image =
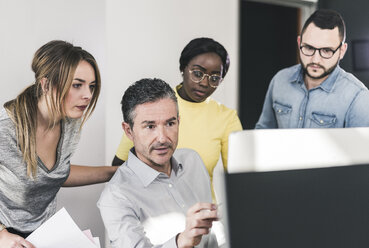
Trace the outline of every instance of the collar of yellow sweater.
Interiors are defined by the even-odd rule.
[[[179,101],[183,104],[184,104],[189,107],[194,107],[199,108],[204,107],[210,102],[211,98],[210,95],[205,101],[201,102],[191,102],[184,99],[178,94],[179,89],[182,87],[182,83],[178,85],[177,85],[175,89],[176,96],[178,100]]]

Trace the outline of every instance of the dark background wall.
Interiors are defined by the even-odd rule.
[[[348,43],[348,49],[346,54],[340,64],[343,69],[354,74],[358,78],[369,88],[369,70],[358,70],[354,68],[354,58],[353,53],[354,45],[355,41],[361,41],[365,40],[369,42],[369,0],[355,0],[351,1],[347,0],[319,0],[318,7],[321,8],[326,8],[333,9],[339,12],[342,16],[346,24],[347,34],[346,42]],[[358,52],[358,53],[369,59],[369,50],[362,50]]]
[[[253,129],[260,115],[268,85],[275,73],[281,69],[292,65],[298,63],[297,54],[298,53],[296,40],[301,28],[299,9],[287,7],[271,4],[259,3],[247,0],[240,0],[240,50],[239,113],[244,129]],[[348,49],[345,56],[339,64],[343,69],[353,74],[369,88],[369,0],[318,0],[318,8],[326,8],[333,9],[339,12],[345,21],[347,30],[346,41],[348,45]]]
[[[239,107],[239,115],[244,129],[253,129],[261,113],[265,95],[271,79],[279,70],[296,64],[298,60],[297,51],[297,37],[299,29],[300,11],[298,8],[287,7],[271,4],[260,3],[244,0],[240,0],[240,58]]]

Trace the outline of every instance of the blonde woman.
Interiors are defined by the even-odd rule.
[[[108,181],[115,172],[116,167],[106,166],[95,167],[71,165],[70,160],[79,140],[81,127],[94,110],[99,95],[101,84],[99,69],[93,56],[81,48],[64,41],[51,41],[44,45],[35,53],[32,63],[32,69],[35,74],[35,83],[28,87],[14,99],[4,104],[4,108],[0,108],[0,248],[17,247],[35,248],[32,244],[23,239],[56,212],[56,195],[61,186],[78,186],[99,183]]]

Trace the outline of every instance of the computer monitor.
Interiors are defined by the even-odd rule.
[[[229,155],[228,172],[225,176],[225,214],[228,233],[228,242],[231,248],[246,247],[285,247],[369,247],[369,128],[354,128],[350,129],[249,130],[231,134],[229,141]]]
[[[369,164],[363,165],[347,166],[313,169],[288,170],[282,171],[233,173],[226,175],[229,242],[231,248],[243,248],[247,247],[272,248],[278,247],[289,248],[312,248],[369,247]]]

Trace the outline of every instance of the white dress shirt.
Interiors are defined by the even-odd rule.
[[[200,157],[195,151],[188,149],[177,149],[171,159],[172,171],[170,177],[151,168],[136,157],[131,149],[127,160],[117,171],[111,180],[105,187],[97,204],[99,208],[113,248],[129,248],[154,247],[161,248],[168,247],[176,248],[176,235],[185,230],[185,219],[187,210],[197,202],[212,202],[209,175]],[[210,234],[203,237],[199,247],[218,247],[215,236]]]

